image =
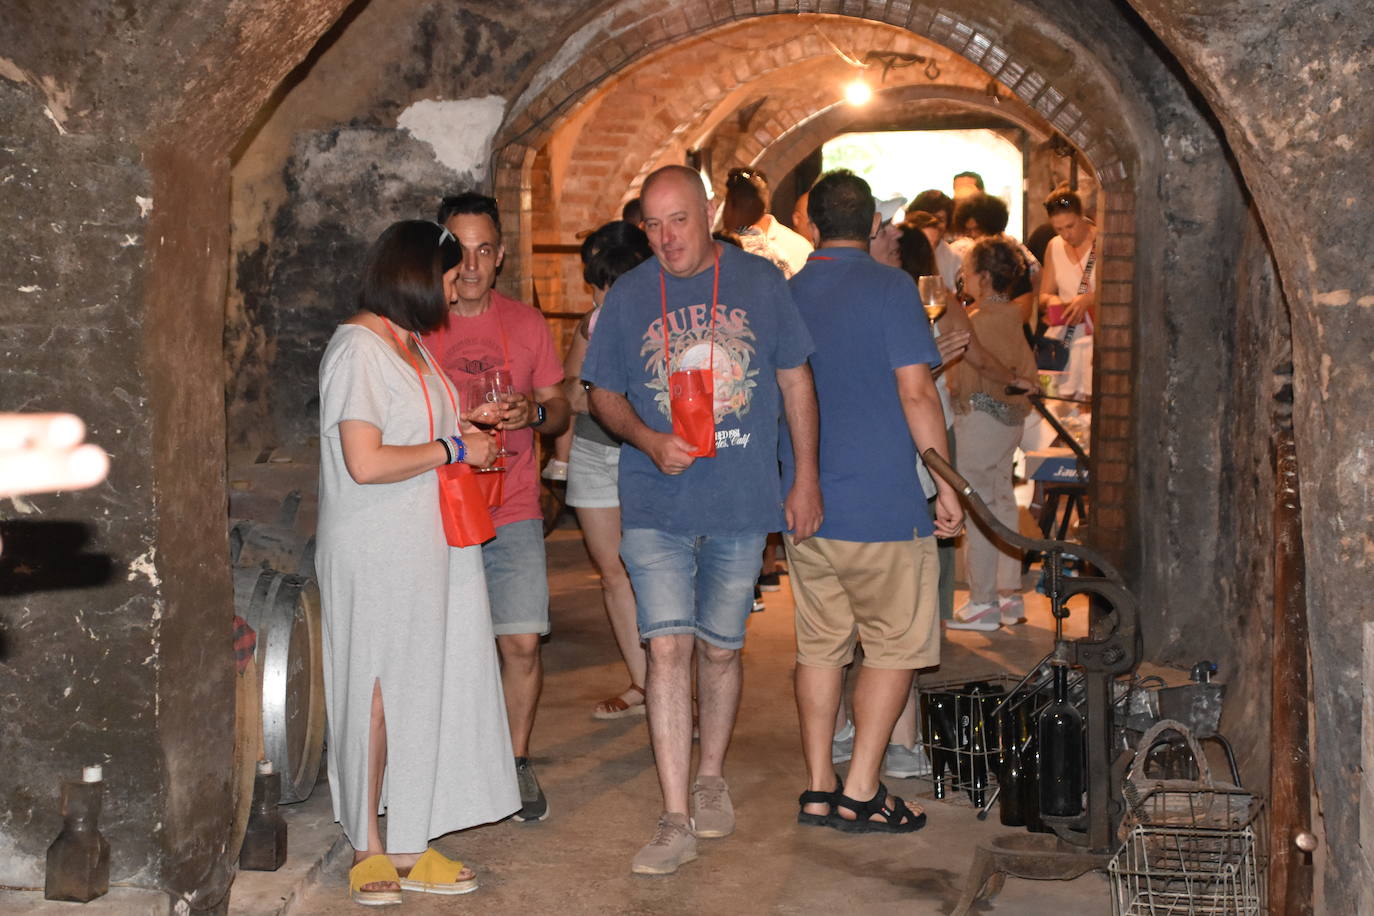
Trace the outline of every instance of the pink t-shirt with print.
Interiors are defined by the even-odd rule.
[[[560,385],[564,372],[543,314],[528,305],[492,290],[490,308],[476,317],[462,317],[450,311],[446,324],[423,339],[463,396],[470,381],[492,368],[509,368],[517,390],[529,396],[535,389]],[[517,521],[542,518],[535,461],[534,429],[526,428],[505,433],[506,449],[518,453],[507,461],[503,504],[492,510],[493,523],[498,527]],[[463,413],[471,406],[462,402]]]

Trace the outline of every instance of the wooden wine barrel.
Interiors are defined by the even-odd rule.
[[[230,841],[228,846],[229,858],[236,860],[244,837],[250,812],[256,765],[262,754],[263,742],[261,681],[255,660],[249,659],[245,670],[235,676],[235,737],[233,755],[233,815]]]
[[[313,790],[319,772],[325,726],[321,614],[319,590],[312,578],[266,569],[242,568],[233,570],[236,612],[257,632],[256,664],[261,673],[262,711],[264,753],[282,776],[282,803],[306,800]]]
[[[315,537],[313,533],[303,534],[289,527],[251,520],[232,521],[229,533],[230,563],[236,567],[267,569],[291,573],[309,578],[315,577]]]

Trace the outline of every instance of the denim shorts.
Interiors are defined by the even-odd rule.
[[[746,622],[751,613],[755,583],[759,575],[766,534],[734,536],[685,536],[653,529],[625,529],[622,534],[620,554],[629,572],[636,596],[638,629],[641,639],[674,634],[692,634],[710,644],[725,649],[740,649],[744,642]]]
[[[494,631],[496,635],[536,634],[544,635],[550,632],[549,593],[542,519],[530,519],[509,523],[496,528],[496,538],[483,545],[482,552]]]
[[[618,473],[621,447],[604,445],[575,435],[570,450],[567,483],[566,504],[575,508],[618,508],[620,504],[618,496]]]

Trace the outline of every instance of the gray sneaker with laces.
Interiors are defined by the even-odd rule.
[[[653,839],[636,854],[631,864],[632,873],[650,875],[673,874],[680,866],[697,859],[696,838],[686,815],[665,812],[660,816]]]
[[[720,777],[703,776],[697,779],[692,789],[693,824],[696,837],[704,838],[718,838],[731,834],[735,828],[735,818],[731,799],[726,781]]]
[[[895,778],[909,778],[930,776],[932,768],[923,747],[919,746],[912,748],[897,744],[889,744],[885,753],[883,774]]]
[[[545,819],[550,812],[546,797],[541,788],[528,758],[518,756],[515,761],[517,779],[522,807],[511,817],[518,822],[536,822]]]

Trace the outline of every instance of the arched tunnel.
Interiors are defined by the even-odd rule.
[[[1291,426],[1297,447],[1305,578],[1298,584],[1310,635],[1311,758],[1317,913],[1369,912],[1370,728],[1374,614],[1368,599],[1374,523],[1370,290],[1367,275],[1374,31],[1349,0],[1316,0],[1299,10],[1246,0],[1199,5],[1177,0],[970,0],[953,8],[899,0],[610,0],[578,4],[349,0],[72,2],[61,10],[17,0],[0,23],[0,107],[7,125],[0,163],[4,410],[72,409],[115,458],[108,482],[91,491],[4,501],[0,526],[71,521],[114,571],[102,583],[27,586],[12,562],[0,616],[0,885],[41,885],[44,850],[59,828],[53,787],[98,755],[124,779],[107,787],[105,825],[113,846],[112,881],[165,891],[198,910],[224,906],[233,871],[224,864],[233,731],[232,588],[225,560],[231,468],[275,448],[305,448],[317,431],[316,373],[326,341],[351,308],[358,264],[371,241],[394,219],[431,218],[438,198],[462,186],[491,192],[506,215],[501,290],[542,308],[558,340],[591,304],[570,246],[618,212],[657,166],[691,161],[719,194],[730,168],[748,165],[770,175],[779,218],[816,174],[823,144],[853,131],[988,129],[1022,151],[1027,233],[1040,199],[1072,173],[1101,231],[1092,442],[1091,529],[1083,535],[1122,568],[1140,603],[1145,657],[1168,666],[1213,657],[1228,674],[1227,723],[1248,783],[1269,787],[1273,611],[1284,582],[1275,549],[1275,436]],[[857,77],[876,90],[868,106],[846,104],[842,86]],[[912,193],[945,181],[911,162]]]

